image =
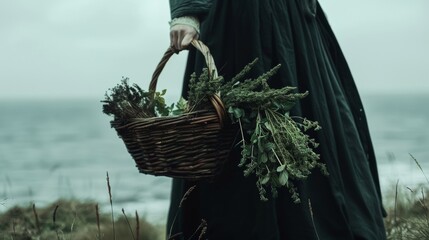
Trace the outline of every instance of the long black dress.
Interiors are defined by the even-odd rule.
[[[236,152],[229,161],[229,167],[221,178],[212,183],[204,182],[197,183],[174,179],[173,183],[167,231],[172,227],[172,233],[183,233],[178,239],[189,239],[203,219],[207,220],[208,227],[205,239],[256,239],[260,240],[291,239],[385,239],[381,198],[376,162],[365,115],[354,81],[342,52],[322,10],[316,0],[180,0],[170,0],[172,17],[191,15],[198,16],[202,21],[200,39],[208,45],[221,75],[229,79],[257,56],[260,60],[251,75],[258,76],[279,63],[283,65],[270,83],[272,87],[295,86],[301,91],[308,90],[310,94],[293,109],[292,115],[300,115],[319,122],[323,129],[315,136],[320,145],[318,150],[330,173],[328,177],[315,170],[307,180],[297,183],[302,201],[301,205],[293,203],[287,190],[280,190],[278,198],[264,202],[260,201],[254,177],[243,177],[243,170],[237,167],[239,157]],[[184,87],[192,72],[200,72],[205,65],[201,54],[191,49],[188,58]],[[196,188],[178,211],[180,200],[189,187],[197,184]],[[309,209],[308,198],[311,202],[314,224]]]

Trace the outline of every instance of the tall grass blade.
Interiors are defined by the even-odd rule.
[[[196,187],[196,185],[190,187],[184,195],[181,200],[178,208],[172,222],[169,232],[168,239],[172,239],[173,238],[172,233],[173,227],[177,218],[178,214],[182,207],[184,201],[188,198],[190,194]],[[178,234],[173,235],[175,236]]]
[[[56,234],[58,240],[60,240],[59,234],[58,227],[56,224],[56,217],[57,211],[59,207],[59,205],[56,205],[56,206],[53,213],[53,223]]]
[[[140,230],[139,217],[137,210],[135,211],[136,225],[136,240],[139,240],[139,232]]]
[[[76,222],[77,217],[77,213],[78,212],[74,211],[74,215],[72,223],[70,227],[70,234],[69,239],[71,240],[74,232],[72,231],[74,231],[74,227]]]
[[[130,223],[125,213],[124,208],[122,208],[122,212],[125,218],[127,224],[132,235],[133,240],[136,240],[135,236]]]
[[[428,184],[429,184],[429,180],[424,171],[423,170],[423,169],[417,159],[410,153],[409,154],[414,161],[417,165],[420,170],[424,176]]]
[[[33,204],[33,213],[35,218],[36,226],[38,234],[42,233],[41,232],[39,219],[36,209],[34,202]]]
[[[109,197],[111,209],[112,228],[113,230],[113,239],[116,240],[115,223],[114,219],[113,206],[112,197],[110,181],[108,172],[106,172],[107,176],[106,181],[107,179],[107,183],[108,189]]]
[[[99,240],[101,239],[100,222],[99,209],[99,208],[98,204],[95,205],[96,217],[97,227],[98,231],[97,238]]]
[[[207,226],[204,226],[203,229],[202,229],[199,237],[198,240],[203,240],[203,238],[207,231]]]
[[[394,207],[395,205],[394,210],[394,225],[397,226],[397,212],[398,196],[398,188],[399,180],[398,178],[395,188],[395,196]]]
[[[206,220],[202,219],[200,224],[195,231],[188,239],[188,240],[192,240],[195,235],[201,230],[199,229],[202,229],[199,239],[201,239],[204,231],[204,227],[205,228],[207,227],[207,223]]]
[[[427,204],[426,206],[426,201],[425,194],[423,188],[421,189],[422,199],[421,201],[420,199],[420,203],[423,209],[424,209],[424,213],[426,222],[428,225],[428,230],[429,228],[429,210]]]
[[[320,238],[318,234],[314,219],[314,216],[312,208],[311,201],[312,200],[308,199],[308,202],[310,214],[312,222],[313,228],[314,228],[315,234],[318,240],[320,240]]]

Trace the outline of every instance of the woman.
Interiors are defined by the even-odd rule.
[[[316,0],[170,0],[171,14],[171,45],[180,50],[187,48],[192,39],[198,38],[208,45],[222,76],[229,80],[247,64],[258,56],[259,60],[250,75],[257,77],[279,63],[283,66],[270,81],[271,87],[295,86],[302,92],[308,90],[310,94],[295,107],[291,114],[318,121],[322,128],[315,137],[320,144],[318,150],[331,175],[325,176],[315,169],[307,180],[296,183],[303,203],[297,204],[293,203],[287,190],[280,190],[278,197],[265,202],[260,201],[254,177],[243,177],[243,170],[237,167],[239,157],[236,153],[229,161],[231,166],[215,183],[198,183],[179,180],[173,181],[170,211],[168,221],[168,232],[178,235],[177,239],[189,239],[204,218],[208,226],[205,239],[256,239],[260,240],[297,239],[385,239],[382,203],[375,157],[362,104],[349,68],[324,14]],[[184,87],[192,72],[200,72],[205,65],[202,55],[191,48],[187,64]],[[183,203],[182,208],[178,209],[182,197],[189,188],[196,184],[196,188]],[[183,95],[188,91],[184,88]]]

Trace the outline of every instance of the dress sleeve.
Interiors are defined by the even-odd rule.
[[[170,0],[171,19],[184,16],[195,16],[202,20],[209,10],[212,3],[212,0]]]

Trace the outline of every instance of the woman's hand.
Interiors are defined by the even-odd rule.
[[[176,25],[172,26],[170,30],[170,43],[171,47],[172,47],[178,51],[180,51],[187,48],[193,39],[198,39],[198,34],[195,28],[191,26],[182,24],[178,24]]]

